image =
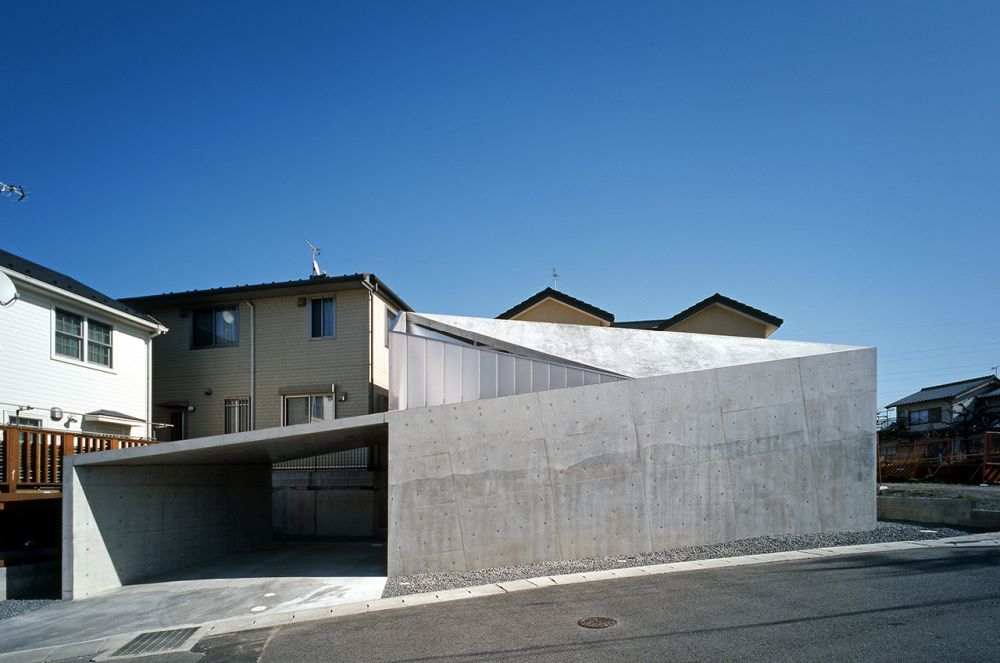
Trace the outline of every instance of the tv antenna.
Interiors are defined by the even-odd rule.
[[[552,289],[557,289],[557,281],[559,277],[555,267],[553,267],[551,276],[552,282]]]
[[[304,241],[309,247],[311,251],[312,257],[311,257],[313,276],[327,276],[326,272],[321,270],[318,264],[317,258],[322,250],[307,240]]]
[[[1000,370],[1000,365],[996,365],[998,366],[992,366],[991,369],[994,374],[994,376],[997,376],[998,370],[999,368]]]
[[[12,185],[0,182],[0,193],[10,198],[14,198],[16,202],[23,201],[26,196],[26,193],[23,187],[18,185]]]

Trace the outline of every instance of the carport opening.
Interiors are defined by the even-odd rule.
[[[387,482],[387,447],[384,443],[357,447],[313,456],[273,463],[271,477],[272,542],[276,544],[343,544],[338,546],[327,545],[330,549],[375,551],[367,557],[380,562],[380,575],[385,575],[388,521]]]

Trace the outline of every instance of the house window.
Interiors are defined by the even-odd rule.
[[[247,431],[251,429],[250,422],[250,399],[245,397],[243,398],[227,398],[224,402],[224,433],[233,433]]]
[[[26,427],[33,427],[40,428],[42,423],[41,419],[22,417],[12,415],[8,415],[8,422],[10,425]]]
[[[87,325],[88,337],[88,361],[94,363],[110,367],[112,359],[112,330],[110,326],[90,320]]]
[[[170,413],[170,441],[176,441],[185,439],[187,435],[187,413],[183,410],[172,410]]]
[[[334,338],[336,335],[336,298],[311,299],[311,338]]]
[[[196,348],[209,347],[234,346],[238,345],[239,310],[237,305],[232,306],[208,308],[192,311],[192,347]]]
[[[395,319],[396,315],[392,310],[386,309],[385,334],[385,347],[389,348],[390,330],[391,326]]]
[[[309,395],[284,396],[284,425],[291,425],[307,423],[318,421],[327,421],[335,419],[335,403],[333,394],[309,394]]]
[[[84,361],[84,338],[86,338],[86,362],[110,368],[112,364],[112,356],[113,330],[111,326],[62,309],[55,309],[55,323],[54,354],[79,361]]]
[[[919,410],[911,410],[908,414],[908,425],[918,425],[934,423],[939,423],[941,420],[941,407]]]

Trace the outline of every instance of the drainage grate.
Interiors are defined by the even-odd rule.
[[[585,618],[578,621],[578,625],[582,627],[594,629],[601,629],[610,627],[615,625],[618,623],[615,619],[607,617],[588,617],[590,618]]]
[[[142,633],[116,651],[111,657],[130,656],[167,651],[178,649],[192,635],[197,631],[197,627]]]

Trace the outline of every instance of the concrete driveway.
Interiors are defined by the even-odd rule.
[[[41,610],[0,621],[0,653],[97,640],[120,634],[144,630],[158,630],[202,623],[222,618],[274,613],[335,605],[380,598],[386,581],[384,545],[367,542],[346,543],[274,543],[263,549],[239,553],[194,566],[139,584],[127,586],[93,598],[62,602]]]

